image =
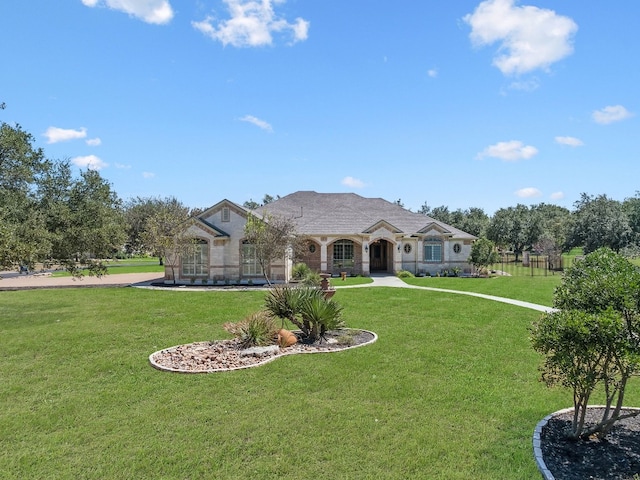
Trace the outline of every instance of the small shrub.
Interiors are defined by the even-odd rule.
[[[397,273],[397,277],[402,278],[413,278],[414,276],[411,272],[404,270],[402,270]]]
[[[292,278],[299,281],[303,280],[313,271],[304,263],[296,263],[292,268]]]
[[[340,345],[344,345],[349,346],[354,345],[355,341],[355,337],[358,333],[358,331],[349,329],[342,332],[336,339],[337,343]]]
[[[261,310],[250,315],[242,321],[234,323],[229,322],[223,325],[224,329],[238,339],[239,339],[243,348],[247,348],[255,346],[262,346],[271,345],[275,343],[276,336],[279,329],[273,316],[267,311]]]
[[[344,325],[341,318],[342,307],[333,300],[324,298],[324,294],[320,289],[312,287],[298,287],[280,286],[271,290],[265,299],[265,307],[272,316],[288,320],[299,328],[304,343],[312,343],[320,339],[326,331],[340,328]]]
[[[322,278],[321,278],[319,273],[311,271],[309,271],[302,279],[302,283],[303,285],[308,286],[319,287],[321,284]]]

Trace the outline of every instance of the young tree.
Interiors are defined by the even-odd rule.
[[[248,215],[244,230],[246,242],[255,248],[255,256],[264,277],[270,286],[269,267],[274,260],[284,260],[287,256],[295,258],[305,243],[305,239],[297,235],[295,223],[292,219],[265,213],[261,219],[252,214]]]
[[[497,252],[496,253],[494,243],[486,238],[480,238],[472,244],[470,256],[468,260],[474,267],[479,274],[486,272],[487,267],[492,264],[497,262],[499,259]]]
[[[185,229],[189,217],[188,212],[181,208],[177,208],[171,203],[166,203],[161,205],[146,219],[143,230],[140,235],[140,242],[156,256],[164,259],[171,270],[174,283],[176,278],[175,269],[178,265],[181,255],[191,255],[197,247],[197,239]]]
[[[604,437],[618,419],[625,418],[622,412],[625,391],[629,378],[640,373],[640,270],[623,257],[607,248],[601,248],[576,261],[565,273],[563,280],[554,293],[554,306],[558,311],[543,316],[532,328],[532,346],[546,357],[542,377],[548,385],[561,384],[573,389],[575,409],[572,436],[585,438],[593,434]],[[603,385],[606,405],[602,419],[592,428],[584,429],[584,416],[590,396],[598,385]]]

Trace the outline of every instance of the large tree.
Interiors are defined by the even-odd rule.
[[[621,202],[611,199],[605,195],[591,196],[583,192],[579,201],[575,202],[571,229],[568,240],[568,247],[583,247],[586,254],[602,247],[608,247],[617,252],[628,245],[633,238],[628,216]]]
[[[517,262],[520,254],[524,251],[529,249],[539,240],[543,233],[543,223],[539,214],[535,209],[519,204],[515,207],[503,208],[496,211],[487,228],[487,237],[501,247],[513,249]]]
[[[51,166],[45,158],[42,150],[33,146],[35,140],[31,134],[25,131],[18,125],[12,126],[2,121],[0,128],[0,267],[9,268],[25,264],[31,265],[46,254],[50,246],[43,215],[39,212],[34,192],[40,179]]]
[[[448,207],[444,205],[438,207],[432,208],[425,201],[418,211],[420,213],[457,228],[478,237],[483,236],[489,223],[489,218],[482,208],[472,207],[464,210],[460,209],[450,212]]]
[[[631,241],[636,251],[640,250],[640,191],[637,191],[635,197],[626,198],[623,203],[624,210],[627,215],[630,228],[632,232],[632,236]]]
[[[33,266],[36,262],[64,264],[74,275],[80,275],[82,266],[92,266],[90,273],[103,274],[105,269],[93,260],[110,256],[123,245],[123,234],[119,199],[108,183],[95,171],[82,172],[78,178],[73,178],[68,161],[53,161],[46,158],[42,149],[34,147],[35,138],[19,126],[1,122],[0,130],[0,268],[15,268],[19,265]]]
[[[61,213],[56,244],[52,251],[52,257],[61,262],[72,273],[80,273],[78,268],[86,266],[92,274],[103,274],[107,271],[101,259],[113,258],[117,252],[123,249],[126,237],[121,202],[111,185],[95,170],[87,170],[80,173],[80,177],[72,182],[66,206]]]
[[[145,234],[149,220],[157,214],[162,214],[166,217],[173,216],[177,224],[181,224],[194,213],[175,197],[135,197],[127,201],[124,206],[124,213],[127,231],[127,237],[126,248],[129,253],[136,253],[151,254],[155,253],[153,246],[145,243]],[[159,257],[160,264],[162,264],[162,256]]]

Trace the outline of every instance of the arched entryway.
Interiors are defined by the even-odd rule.
[[[392,244],[386,240],[381,239],[374,242],[369,245],[369,260],[371,273],[385,272],[389,272],[393,270],[391,265],[393,256],[392,248]]]

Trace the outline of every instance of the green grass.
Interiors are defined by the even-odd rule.
[[[505,276],[486,278],[436,277],[423,277],[402,279],[408,284],[421,286],[474,292],[521,300],[551,307],[553,300],[553,292],[555,288],[561,281],[561,274],[545,276],[517,276],[513,277]]]
[[[108,274],[144,273],[164,273],[164,266],[159,265],[158,258],[136,258],[120,260],[111,260],[106,262]],[[52,276],[57,277],[65,277],[71,275],[66,271],[60,270],[52,273]],[[89,272],[84,269],[83,273],[87,274]]]
[[[391,478],[460,479],[539,479],[532,453],[531,438],[536,423],[547,414],[572,403],[569,391],[547,389],[538,380],[539,356],[529,347],[527,327],[538,317],[537,312],[472,297],[409,289],[383,288],[340,290],[334,298],[344,306],[346,325],[375,331],[380,339],[373,345],[333,354],[287,356],[257,368],[225,373],[185,375],[157,371],[148,365],[149,353],[178,344],[228,337],[221,324],[239,319],[262,306],[263,292],[186,292],[141,290],[132,288],[77,289],[0,292],[2,354],[0,358],[0,478],[273,479],[368,479]],[[633,382],[626,397],[628,405],[640,405],[640,388]],[[460,279],[478,285],[497,281]]]

